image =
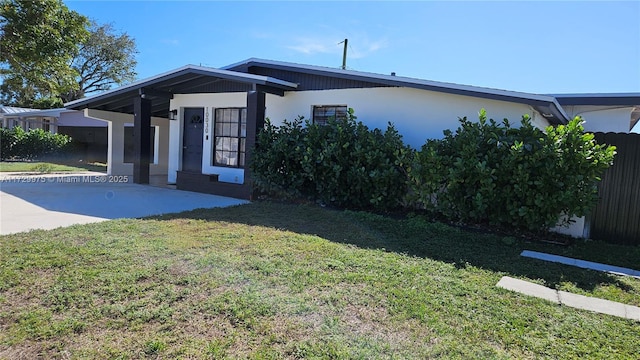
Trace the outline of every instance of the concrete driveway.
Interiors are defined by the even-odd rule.
[[[100,174],[96,175],[78,174],[72,175],[22,176],[4,176],[0,180],[0,234],[4,235],[36,229],[51,229],[64,226],[102,221],[120,218],[134,218],[169,213],[173,213],[202,208],[224,207],[248,203],[247,201],[224,197],[137,184],[117,182],[123,180]]]

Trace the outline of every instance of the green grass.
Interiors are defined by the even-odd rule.
[[[54,163],[50,162],[35,162],[2,161],[0,164],[0,172],[23,172],[32,173],[55,172],[82,172],[87,171],[106,172],[106,164],[100,163],[91,163],[75,162],[71,163],[67,162],[58,162]]]
[[[607,257],[614,265],[640,264],[640,250],[595,243],[579,244],[570,248],[521,242],[490,235],[470,233],[419,218],[395,219],[364,213],[336,211],[316,207],[262,202],[230,208],[195,211],[140,220],[122,220],[0,237],[0,359],[26,358],[115,359],[161,358],[322,359],[421,358],[498,359],[521,358],[575,359],[579,358],[636,359],[640,348],[640,322],[561,306],[494,287],[503,275],[531,280],[548,286],[640,306],[640,281],[526,258],[518,256],[523,249],[540,250],[597,261]]]

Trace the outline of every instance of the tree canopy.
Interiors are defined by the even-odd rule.
[[[126,83],[134,80],[136,75],[134,70],[136,65],[135,54],[137,53],[135,41],[127,33],[117,34],[111,24],[98,25],[94,22],[89,30],[90,34],[87,40],[81,44],[78,54],[73,60],[72,67],[77,74],[76,79],[78,86],[60,95],[64,103],[84,97],[86,93],[108,90],[113,85]]]
[[[135,79],[135,56],[137,52],[135,42],[127,33],[117,34],[111,24],[99,25],[80,14],[70,10],[59,0],[0,0],[0,74],[2,81],[0,88],[0,95],[4,104],[24,107],[45,108],[62,106],[63,102],[74,100],[82,97],[89,92],[106,90],[115,84],[122,84]]]

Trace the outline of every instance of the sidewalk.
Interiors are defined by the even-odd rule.
[[[602,299],[573,294],[564,291],[560,291],[526,281],[504,276],[495,286],[526,295],[544,299],[559,304],[575,308],[606,314],[638,321],[640,321],[640,308],[638,307]]]

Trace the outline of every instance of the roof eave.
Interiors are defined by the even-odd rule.
[[[582,94],[559,94],[553,95],[562,105],[582,105],[605,106],[627,106],[631,107],[640,105],[640,93],[586,93]]]
[[[477,97],[501,101],[513,102],[525,104],[542,109],[548,108],[549,112],[543,112],[552,116],[546,118],[552,123],[560,124],[567,123],[569,119],[564,110],[553,96],[526,93],[456,84],[440,82],[389,75],[378,74],[339,69],[335,69],[315,66],[251,58],[246,60],[223,67],[226,70],[232,69],[248,71],[250,67],[267,67],[281,70],[298,71],[314,75],[327,76],[335,76],[343,78],[377,83],[388,86],[406,87],[465,96]]]
[[[203,67],[191,65],[187,65],[180,68],[122,86],[118,88],[106,91],[100,94],[82,99],[72,101],[65,104],[65,107],[72,108],[80,108],[85,105],[94,102],[98,102],[114,96],[121,95],[129,92],[133,92],[144,87],[151,87],[164,81],[184,75],[193,74],[204,76],[218,77],[227,80],[254,84],[272,87],[281,90],[295,90],[298,85],[293,83],[271,77],[249,74],[240,73],[231,71]]]

